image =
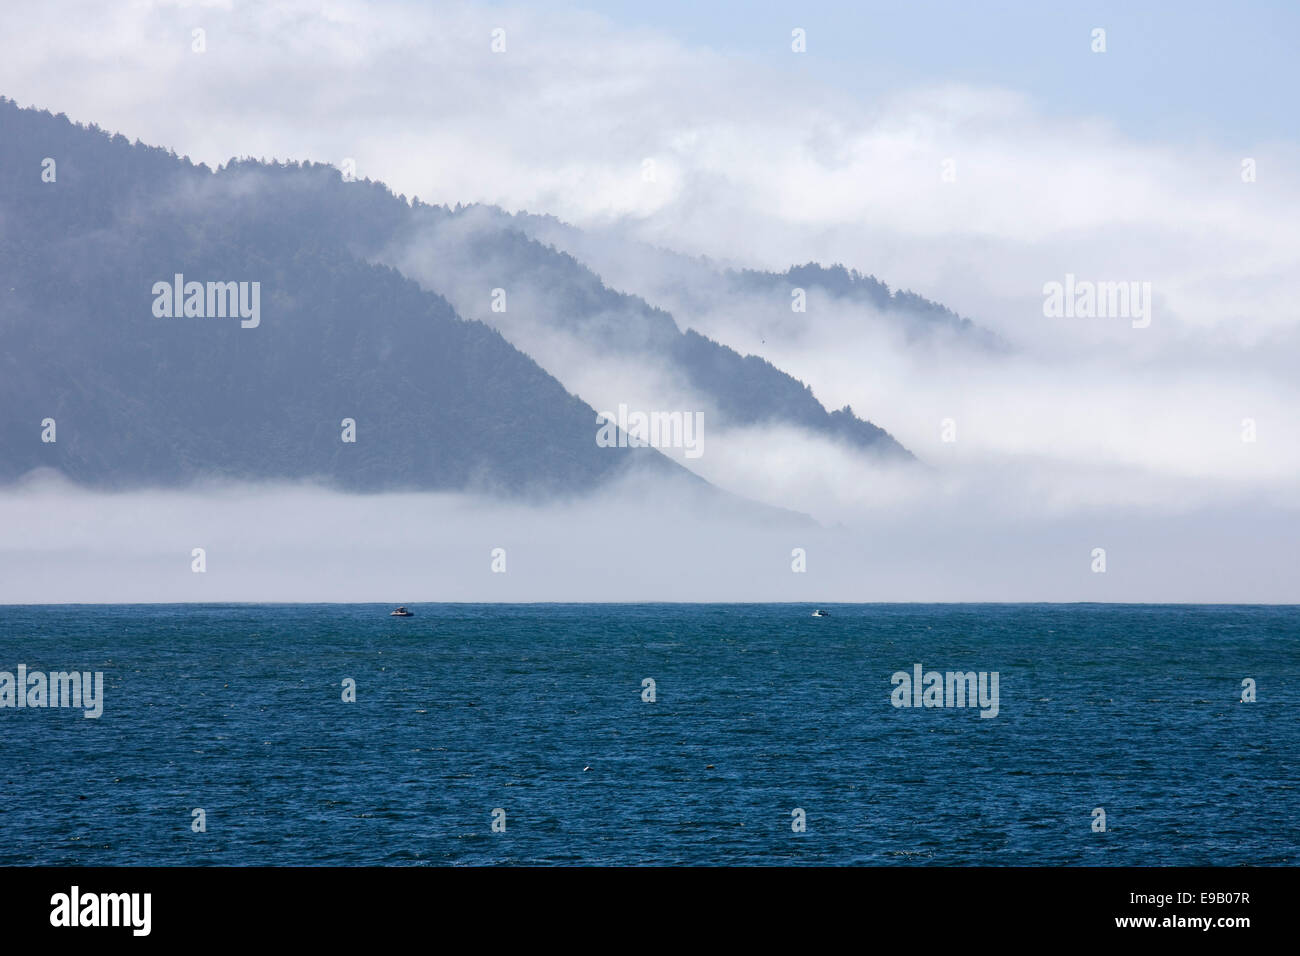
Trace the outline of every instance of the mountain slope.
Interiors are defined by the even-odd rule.
[[[0,480],[10,481],[35,468],[52,467],[85,484],[104,486],[175,484],[199,478],[314,479],[352,489],[483,489],[549,495],[583,491],[619,475],[634,461],[663,474],[686,474],[652,448],[598,448],[595,412],[493,330],[458,316],[447,302],[392,270],[362,261],[347,246],[356,233],[344,226],[364,208],[368,229],[391,228],[409,206],[380,187],[364,184],[322,215],[312,178],[339,178],[332,169],[233,165],[216,173],[169,154],[3,100],[0,116]],[[178,272],[189,282],[234,282],[259,283],[259,325],[245,328],[238,317],[157,317],[156,283],[171,283]],[[344,418],[356,422],[356,442],[342,441]],[[54,182],[42,181],[43,160],[54,158]],[[45,419],[55,421],[54,443],[41,441]]]
[[[756,354],[743,354],[693,329],[680,329],[673,315],[636,296],[610,289],[596,273],[572,256],[540,242],[511,227],[511,219],[499,210],[482,207],[457,208],[420,207],[377,257],[448,297],[463,313],[481,316],[585,397],[598,388],[613,399],[626,387],[661,406],[705,408],[707,418],[723,429],[756,425],[788,425],[848,444],[857,450],[904,460],[912,456],[882,428],[859,418],[848,407],[832,414],[815,397],[810,387]],[[600,369],[620,368],[627,385],[601,383]],[[491,302],[494,289],[506,295],[505,309],[496,311]]]
[[[897,330],[907,342],[919,343],[946,336],[958,347],[1004,351],[1008,346],[997,334],[914,292],[892,288],[872,275],[864,275],[840,265],[823,266],[814,262],[793,266],[783,272],[731,267],[702,256],[694,257],[629,238],[616,229],[580,230],[551,216],[523,212],[510,214],[482,206],[483,214],[497,217],[501,228],[517,229],[538,241],[569,253],[599,272],[607,283],[659,305],[691,325],[703,320],[722,303],[737,297],[766,298],[776,302],[794,329],[809,317],[791,318],[791,291],[797,289],[856,309],[858,322],[880,321]]]

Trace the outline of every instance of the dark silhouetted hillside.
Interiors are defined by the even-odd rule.
[[[315,479],[353,489],[481,489],[550,495],[591,489],[638,460],[653,469],[688,474],[654,450],[598,448],[595,412],[490,327],[460,318],[446,301],[392,270],[360,258],[412,210],[377,183],[348,183],[331,167],[234,163],[215,172],[169,153],[5,101],[0,108],[0,479],[10,481],[37,467],[52,467],[85,484],[115,487],[176,484],[200,478]],[[242,329],[238,318],[158,318],[153,313],[153,285],[180,272],[187,280],[260,282],[260,326]],[[41,422],[55,419],[58,441],[43,444]],[[344,418],[356,421],[356,443],[340,441]],[[57,181],[42,182],[42,162],[54,159]]]

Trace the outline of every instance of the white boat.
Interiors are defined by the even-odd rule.
[[[401,606],[390,612],[390,616],[403,617],[407,617],[414,616],[413,613],[403,606]]]
[[[829,611],[822,609],[817,609],[812,612],[812,616],[817,617],[827,617],[831,616]]]

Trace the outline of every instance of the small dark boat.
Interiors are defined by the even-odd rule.
[[[827,617],[831,616],[829,611],[822,609],[817,609],[813,611],[812,616],[819,617]]]
[[[390,612],[390,616],[405,617],[414,616],[413,613],[403,606],[401,606]]]

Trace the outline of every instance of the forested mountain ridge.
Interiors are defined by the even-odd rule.
[[[893,288],[879,278],[836,263],[826,266],[816,262],[794,265],[783,271],[740,268],[702,256],[693,256],[626,238],[612,243],[610,235],[583,231],[551,215],[525,212],[507,213],[494,207],[469,205],[459,212],[496,216],[503,228],[514,228],[543,243],[565,250],[599,272],[613,260],[612,245],[623,246],[616,254],[636,264],[638,294],[657,304],[660,292],[671,286],[671,300],[688,314],[705,310],[718,300],[733,295],[768,295],[787,306],[793,289],[816,292],[844,304],[855,304],[888,318],[908,341],[920,342],[937,334],[950,333],[965,346],[1002,351],[1009,347],[999,335],[941,304],[910,290]],[[604,278],[617,284],[624,276],[612,272]],[[660,272],[668,277],[667,282],[657,283]]]
[[[204,478],[313,480],[357,490],[474,488],[507,493],[551,495],[586,491],[621,473],[632,461],[703,484],[652,448],[598,448],[595,412],[492,328],[459,317],[447,302],[394,270],[363,260],[364,233],[393,229],[410,207],[376,183],[342,184],[322,203],[320,184],[340,180],[331,167],[234,163],[215,172],[180,157],[6,101],[0,102],[0,477],[9,481],[43,466],[93,486],[173,485]],[[180,275],[182,295],[159,294]],[[201,283],[202,295],[189,296],[191,282]]]

